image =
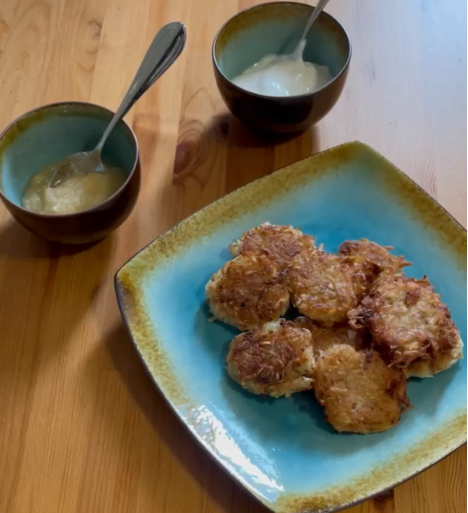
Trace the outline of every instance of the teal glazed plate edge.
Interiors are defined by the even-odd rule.
[[[427,275],[450,309],[462,337],[466,342],[466,230],[432,198],[407,176],[374,150],[360,142],[352,142],[309,157],[235,191],[189,217],[155,240],[126,263],[116,274],[115,287],[122,316],[137,350],[152,378],[175,413],[196,438],[224,469],[274,513],[312,513],[337,511],[388,490],[438,462],[466,442],[466,359],[434,378],[410,381],[407,391],[414,408],[406,412],[397,426],[383,433],[367,435],[337,434],[327,424],[321,410],[310,393],[294,394],[292,398],[275,400],[249,395],[228,379],[223,368],[229,342],[237,333],[234,329],[210,320],[204,300],[204,284],[229,258],[228,245],[246,230],[263,222],[293,225],[312,235],[330,251],[335,251],[344,240],[364,237],[395,248],[395,252],[413,263],[406,275],[417,277]]]

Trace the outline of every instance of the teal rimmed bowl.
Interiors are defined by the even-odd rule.
[[[119,122],[110,136],[103,150],[103,160],[123,169],[127,176],[126,181],[112,196],[102,203],[90,209],[78,213],[61,215],[40,214],[24,209],[21,205],[22,196],[31,177],[48,164],[58,162],[68,155],[93,148],[113,116],[111,111],[97,105],[78,102],[65,102],[47,105],[29,111],[10,124],[0,135],[0,198],[14,218],[27,229],[37,235],[52,241],[71,244],[82,244],[96,241],[105,237],[124,222],[134,207],[138,196],[140,185],[140,172],[139,151],[136,136],[128,125],[123,121]]]
[[[287,2],[274,2],[256,6],[239,13],[226,22],[215,37],[212,53],[215,77],[220,93],[231,112],[237,117],[252,127],[273,133],[289,133],[301,131],[318,122],[331,110],[340,96],[346,80],[351,56],[351,44],[344,28],[329,14],[322,12],[309,33],[304,56],[305,61],[328,66],[333,77],[331,81],[315,92],[289,97],[275,97],[256,94],[236,86],[231,80],[268,54],[282,54],[292,52],[313,9],[310,5]]]

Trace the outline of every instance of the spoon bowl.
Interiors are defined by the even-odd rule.
[[[67,156],[57,167],[49,183],[49,187],[55,187],[59,185],[75,174],[85,174],[91,172],[105,172],[105,167],[102,161],[100,152],[93,150],[86,152],[84,151]]]

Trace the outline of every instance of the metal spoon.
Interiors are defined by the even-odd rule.
[[[316,20],[330,0],[319,0],[319,1],[313,10],[304,29],[301,37],[293,52],[289,54],[280,55],[267,66],[270,67],[275,64],[279,62],[287,59],[292,60],[297,60],[302,59],[303,54],[306,44],[306,38],[309,32]]]
[[[166,25],[159,31],[153,40],[131,84],[116,113],[110,122],[97,145],[92,151],[73,154],[65,158],[57,167],[49,181],[48,186],[54,187],[65,181],[75,172],[81,173],[104,172],[105,168],[101,157],[101,153],[107,139],[117,123],[121,120],[134,104],[175,61],[181,53],[186,43],[186,33],[184,25],[178,21]]]

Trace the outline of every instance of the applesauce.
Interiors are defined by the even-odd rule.
[[[48,182],[58,164],[50,164],[42,169],[32,177],[23,195],[22,205],[25,209],[42,214],[54,214],[58,215],[75,213],[92,208],[103,202],[116,192],[125,183],[126,175],[120,168],[106,166],[103,173],[82,173],[76,172],[62,183],[53,188],[47,186]]]

